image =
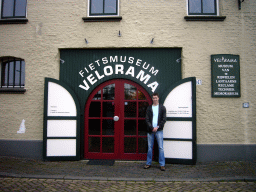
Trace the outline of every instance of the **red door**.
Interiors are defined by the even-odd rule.
[[[85,152],[84,157],[87,159],[116,159],[139,160],[146,160],[147,146],[147,140],[145,118],[145,114],[147,106],[152,103],[150,96],[142,87],[132,81],[120,79],[116,79],[105,82],[96,88],[89,97],[85,109]]]

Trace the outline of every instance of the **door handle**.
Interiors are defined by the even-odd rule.
[[[114,116],[113,119],[114,121],[118,121],[119,119],[119,117],[118,116]]]

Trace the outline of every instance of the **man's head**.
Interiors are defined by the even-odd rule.
[[[153,105],[158,105],[159,103],[159,94],[157,93],[153,93],[152,95]]]

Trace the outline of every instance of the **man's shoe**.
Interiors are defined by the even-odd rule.
[[[163,166],[161,166],[161,171],[165,171],[165,167]]]
[[[144,169],[148,169],[152,166],[151,165],[147,165],[147,163],[144,167]]]

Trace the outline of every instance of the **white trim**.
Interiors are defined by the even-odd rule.
[[[188,10],[188,0],[186,0],[186,7],[187,15],[189,15]]]
[[[120,0],[117,0],[118,5],[117,7],[118,11],[117,9],[117,15],[93,15],[91,16],[89,15],[90,11],[90,1],[92,0],[88,0],[87,5],[87,17],[115,17],[119,16],[120,2]]]
[[[216,0],[216,3],[217,15],[189,15],[188,8],[188,1],[190,0],[186,0],[186,6],[187,12],[187,16],[196,16],[194,17],[201,16],[219,16],[219,0]]]
[[[1,15],[2,7],[1,9],[2,4],[2,0],[0,0],[0,21],[2,19]]]
[[[2,84],[1,85],[2,80],[2,76],[1,78],[2,72],[2,62],[0,62],[0,88]],[[1,10],[0,13],[1,15]],[[1,9],[1,5],[0,7]],[[0,1],[1,1],[2,0],[0,0]]]
[[[217,8],[216,12],[217,10],[217,15],[215,16],[219,16],[219,0],[216,0],[216,10]]]

